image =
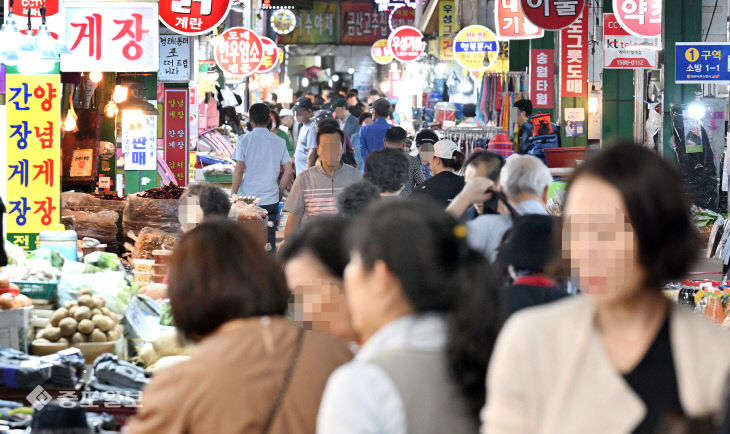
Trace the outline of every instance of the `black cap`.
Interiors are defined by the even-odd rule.
[[[535,272],[542,272],[555,259],[557,252],[554,236],[555,232],[555,218],[549,215],[525,215],[517,218],[511,230],[510,238],[498,249],[498,258],[517,269]]]
[[[348,106],[346,99],[342,98],[338,98],[332,105],[332,109],[340,107],[347,108]]]
[[[433,130],[429,129],[423,129],[416,135],[415,142],[419,146],[423,143],[427,143],[434,144],[440,140],[437,134]]]
[[[312,110],[313,109],[313,105],[310,99],[306,97],[300,97],[296,102],[294,109]]]

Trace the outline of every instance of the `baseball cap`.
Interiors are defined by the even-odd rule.
[[[335,108],[342,107],[347,108],[348,105],[346,99],[342,98],[338,98],[332,105],[333,110]]]
[[[434,144],[439,141],[439,137],[436,132],[430,129],[422,129],[416,136],[415,140],[417,145],[419,146],[424,143]]]
[[[294,109],[312,110],[313,109],[313,105],[311,101],[306,97],[300,97],[296,102]]]
[[[445,159],[452,159],[454,152],[459,150],[459,147],[453,141],[446,139],[438,141],[434,145],[434,156]]]
[[[283,109],[279,112],[279,116],[281,117],[290,116],[294,116],[294,114],[292,110],[288,109]]]

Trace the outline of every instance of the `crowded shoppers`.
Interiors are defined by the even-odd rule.
[[[490,261],[494,261],[499,246],[504,240],[505,233],[512,227],[513,220],[517,215],[536,214],[547,214],[546,207],[548,191],[553,179],[548,169],[538,158],[531,156],[513,155],[507,159],[500,173],[500,180],[498,189],[490,179],[478,177],[471,180],[447,210],[451,214],[456,217],[461,216],[466,208],[471,204],[490,200],[493,196],[490,191],[501,190],[508,202],[505,206],[505,214],[498,215],[490,214],[483,215],[467,223],[468,233],[468,239],[471,246],[485,255]]]
[[[205,219],[217,218],[224,218],[228,217],[231,207],[231,200],[225,191],[216,185],[205,181],[197,181],[190,184],[186,189],[178,204],[178,218],[181,225],[181,229],[185,232],[190,230],[195,227]]]
[[[498,183],[500,172],[506,160],[500,155],[490,151],[482,150],[476,150],[470,154],[465,163],[464,180],[467,184],[475,178],[487,178],[494,183]],[[498,212],[496,198],[493,198],[486,202],[477,202],[470,205],[459,219],[463,222],[471,221],[483,214],[495,214]],[[452,206],[462,206],[452,202]]]
[[[477,114],[476,113],[476,105],[472,103],[468,103],[463,105],[462,113],[465,119],[458,125],[468,127],[479,127],[483,126],[481,122],[476,119]]]
[[[348,109],[346,99],[341,98],[334,102],[332,106],[336,116],[336,119],[340,122],[340,126],[346,138],[351,139],[353,135],[359,133],[360,125],[357,117],[352,114]]]
[[[438,134],[434,131],[430,129],[423,129],[416,135],[415,142],[418,152],[418,156],[424,176],[427,180],[433,176],[430,167],[430,162],[433,157],[434,148],[433,148],[434,144],[440,140]]]
[[[396,196],[401,193],[409,178],[409,162],[407,157],[401,150],[386,147],[370,154],[365,162],[363,178],[378,187],[382,196]]]
[[[349,221],[340,216],[323,216],[309,222],[295,235],[287,241],[280,253],[279,257],[283,265],[288,286],[296,300],[294,304],[294,319],[303,324],[304,328],[330,333],[352,343],[360,341],[352,327],[349,312],[344,293],[343,274],[349,255],[344,244],[344,235]]]
[[[372,115],[368,112],[361,114],[358,119],[359,127],[357,133],[352,136],[351,139],[353,146],[355,154],[355,158],[359,168],[362,170],[364,167],[364,162],[360,145],[360,132],[363,126],[367,125],[371,125],[373,122]]]
[[[328,377],[334,369],[351,358],[351,353],[345,342],[329,334],[303,330],[285,318],[289,296],[284,276],[279,266],[240,224],[221,220],[204,223],[184,235],[177,244],[170,265],[170,303],[176,326],[187,338],[197,342],[196,351],[190,360],[156,374],[145,390],[137,415],[127,424],[130,434],[152,433],[310,433],[315,432],[315,420],[322,392]]]
[[[299,123],[297,144],[295,150],[295,164],[297,176],[308,168],[308,162],[312,151],[316,146],[316,127],[312,119],[314,115],[313,104],[308,98],[303,97],[298,99],[294,108],[294,112],[296,116],[296,122]]]
[[[351,166],[342,163],[344,135],[340,129],[332,125],[322,125],[316,135],[318,161],[315,165],[298,175],[293,185],[283,209],[289,213],[285,229],[285,237],[292,235],[299,229],[303,217],[333,214],[337,214],[336,201],[336,196],[344,187],[362,178],[360,171]]]
[[[270,224],[268,228],[268,241],[273,251],[276,251],[276,222],[279,210],[279,202],[292,177],[292,168],[285,141],[267,129],[266,125],[270,122],[270,109],[263,103],[252,104],[249,110],[249,115],[253,130],[239,138],[233,158],[236,162],[233,178],[232,192],[240,196],[253,196],[259,199],[258,206],[267,211]],[[279,182],[278,180],[281,169],[284,174]]]
[[[353,218],[363,213],[370,204],[381,198],[381,192],[379,188],[367,180],[362,180],[351,184],[344,189],[337,197],[337,208],[340,215],[347,218]]]
[[[271,132],[275,134],[284,140],[285,140],[286,147],[290,158],[293,157],[293,153],[294,151],[290,139],[289,135],[282,127],[280,115],[276,111],[272,109],[271,112]]]
[[[518,141],[519,149],[523,149],[527,143],[529,138],[533,136],[533,131],[534,129],[532,125],[529,121],[529,117],[532,115],[533,107],[531,100],[527,99],[521,99],[514,102],[513,106],[517,114],[517,119],[516,123],[519,127]]]
[[[430,168],[434,176],[418,185],[413,194],[422,197],[427,197],[439,202],[445,207],[454,199],[464,187],[465,184],[463,176],[456,174],[462,168],[465,158],[464,154],[460,151],[458,145],[451,140],[446,139],[436,142],[433,147],[434,151],[430,163]]]
[[[394,126],[389,128],[386,132],[384,140],[386,148],[394,148],[402,151],[408,160],[409,166],[409,170],[408,179],[401,192],[401,196],[409,196],[413,191],[415,186],[426,181],[425,175],[423,173],[418,157],[414,157],[406,153],[407,132],[399,126]]]
[[[363,160],[367,159],[368,155],[376,150],[381,149],[385,146],[384,141],[386,131],[391,127],[387,120],[390,113],[390,102],[386,99],[382,98],[373,103],[373,110],[374,120],[372,125],[364,126],[360,129],[359,143]]]
[[[281,122],[281,128],[285,130],[288,134],[290,138],[290,142],[293,144],[291,148],[294,148],[297,142],[298,134],[298,123],[294,122],[294,114],[293,110],[289,109],[282,109],[279,113],[280,118]],[[292,159],[294,155],[294,149],[292,149]]]
[[[644,147],[620,143],[578,166],[568,186],[564,211],[563,256],[584,295],[514,314],[502,330],[489,366],[486,405],[482,413],[482,433],[656,433],[667,416],[679,414],[689,418],[712,416],[721,411],[725,386],[730,370],[730,336],[707,319],[669,301],[662,293],[664,283],[685,277],[696,257],[700,246],[679,174],[657,155]]]
[[[487,364],[499,325],[498,291],[491,280],[487,262],[480,254],[470,249],[464,238],[464,229],[435,203],[396,198],[373,207],[350,226],[350,261],[344,272],[347,298],[354,327],[364,342],[353,361],[336,370],[329,379],[317,419],[317,433],[387,433],[391,434],[474,433],[478,427],[478,413],[484,401],[484,380]]]

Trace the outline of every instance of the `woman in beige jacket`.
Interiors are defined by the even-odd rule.
[[[517,313],[507,322],[498,339],[488,372],[486,405],[482,412],[482,433],[494,434],[513,433],[569,434],[602,433],[659,433],[669,415],[693,418],[715,416],[722,406],[723,389],[730,372],[730,335],[691,310],[671,305],[661,292],[664,282],[685,276],[699,248],[679,176],[659,157],[637,145],[616,145],[578,168],[570,183],[564,213],[563,256],[584,295],[550,305]]]

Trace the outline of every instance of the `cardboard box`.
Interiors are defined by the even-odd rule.
[[[0,310],[0,346],[12,348],[24,352],[28,352],[28,343],[32,337],[32,331],[30,324],[32,307],[24,307],[26,308]]]
[[[55,353],[71,346],[80,349],[84,355],[85,363],[92,364],[97,357],[105,353],[111,353],[115,354],[122,359],[126,359],[127,355],[125,338],[121,338],[116,341],[110,342],[93,342],[69,345],[60,343],[32,343],[32,354],[38,356],[43,356]]]

